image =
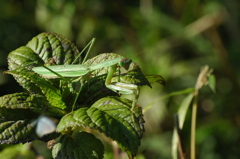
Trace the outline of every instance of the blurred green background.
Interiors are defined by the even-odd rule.
[[[156,1],[150,0],[122,0],[108,1],[84,0],[80,1],[66,0],[0,0],[0,72],[7,70],[7,56],[9,52],[25,44],[35,36],[42,32],[55,32],[63,35],[75,43],[80,50],[95,36],[96,42],[91,53],[91,57],[104,52],[115,52],[127,57],[138,63],[145,74],[161,74],[168,83],[165,87],[154,84],[153,89],[143,88],[139,103],[143,107],[156,100],[150,110],[145,113],[146,130],[138,153],[149,159],[171,159],[171,148],[173,125],[173,116],[177,111],[182,100],[185,96],[181,95],[162,100],[157,99],[166,94],[194,86],[201,67],[206,64],[213,68],[217,82],[216,93],[212,93],[210,89],[205,87],[200,91],[197,123],[196,150],[198,159],[236,159],[240,157],[240,97],[239,81],[240,77],[240,57],[239,53],[240,45],[240,0],[160,0]],[[1,72],[0,77],[0,96],[22,91],[22,89],[9,74],[4,76]],[[189,110],[183,130],[183,145],[189,158],[191,114]]]

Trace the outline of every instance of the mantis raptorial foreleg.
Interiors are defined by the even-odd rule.
[[[106,87],[112,90],[121,94],[133,94],[134,96],[131,110],[132,112],[135,105],[136,105],[139,94],[139,88],[138,86],[134,84],[130,84],[118,82],[114,82],[114,83],[111,82],[112,78],[113,77],[116,70],[117,65],[114,65],[110,67],[105,82]]]

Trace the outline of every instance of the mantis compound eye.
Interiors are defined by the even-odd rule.
[[[120,60],[119,65],[125,69],[128,70],[130,65],[132,62],[132,60],[127,58],[124,58]]]

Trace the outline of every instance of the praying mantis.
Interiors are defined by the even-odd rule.
[[[105,81],[105,86],[109,89],[117,93],[122,94],[131,94],[134,96],[133,99],[131,111],[133,111],[134,107],[136,104],[139,92],[139,88],[136,84],[132,84],[119,82],[112,82],[112,79],[119,66],[127,70],[132,62],[132,60],[126,58],[118,57],[117,58],[111,59],[95,64],[90,65],[82,64],[63,65],[41,66],[37,67],[33,67],[33,71],[38,74],[45,78],[60,78],[64,79],[69,78],[75,78],[74,81],[80,81],[81,86],[78,92],[72,107],[73,111],[77,101],[77,99],[81,92],[83,84],[88,80],[91,75],[92,72],[103,68],[108,68],[107,75]],[[94,38],[91,42],[91,43],[86,56],[87,56],[90,50],[93,43],[94,43]]]
[[[111,80],[115,73],[117,69],[117,65],[121,66],[127,70],[127,69],[132,61],[128,59],[124,58],[116,58],[114,59],[105,61],[97,64],[91,65],[62,65],[46,66],[34,67],[32,70],[37,73],[46,78],[55,78],[76,77],[80,77],[75,80],[80,80],[81,84],[83,84],[87,79],[93,71],[107,67],[109,67],[106,79],[105,78],[105,83],[106,87],[114,91],[115,92],[122,94],[134,94],[137,99],[138,93],[138,86],[134,84],[132,84],[117,82],[112,83]],[[133,99],[132,111],[133,108],[136,103],[136,99]],[[81,90],[80,88],[78,96]],[[75,106],[76,102],[74,102]]]

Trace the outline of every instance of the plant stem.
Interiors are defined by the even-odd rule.
[[[191,159],[195,159],[195,142],[196,126],[197,110],[197,104],[198,98],[197,100],[198,92],[195,92],[195,95],[192,109],[192,113],[191,126]]]

